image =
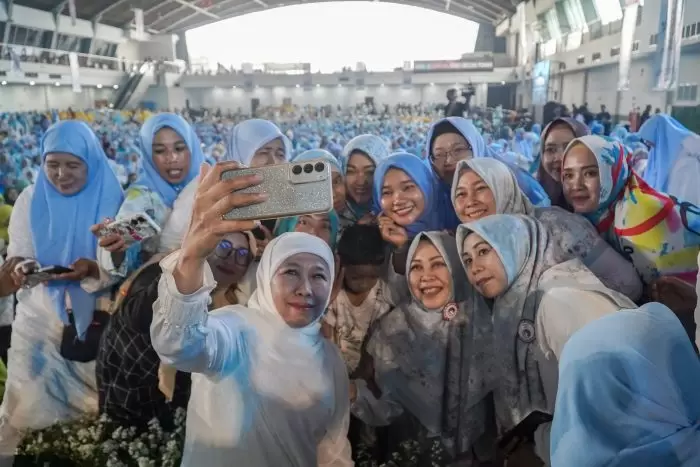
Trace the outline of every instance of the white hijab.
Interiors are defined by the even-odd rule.
[[[314,254],[320,258],[329,266],[329,282],[335,277],[334,264],[334,255],[326,242],[313,235],[297,232],[289,232],[281,235],[272,240],[267,246],[264,251],[257,269],[256,276],[258,287],[249,299],[248,308],[258,310],[264,314],[273,316],[277,320],[284,323],[275,306],[272,294],[271,281],[277,270],[284,261],[297,254],[306,253]],[[321,315],[315,321],[303,328],[295,329],[296,333],[300,334],[311,340],[315,340],[320,334]],[[324,310],[329,305],[332,283],[324,305]]]
[[[279,138],[283,141],[285,148],[285,158],[287,161],[291,159],[292,148],[290,140],[281,131],[275,124],[267,120],[259,119],[252,119],[243,121],[235,126],[232,131],[230,136],[226,141],[226,153],[224,159],[228,161],[236,161],[245,166],[249,166],[256,152],[266,144],[275,139]]]
[[[329,342],[325,340],[320,332],[322,315],[304,328],[293,328],[288,326],[279,313],[274,303],[271,283],[274,275],[285,260],[297,254],[310,253],[320,257],[329,267],[329,296],[325,297],[324,310],[328,306],[334,273],[334,256],[327,243],[317,237],[305,233],[291,232],[281,235],[270,242],[265,249],[257,269],[257,288],[242,311],[247,322],[255,328],[259,352],[256,358],[261,371],[252,371],[250,376],[251,384],[259,393],[281,397],[298,407],[314,405],[314,396],[329,393],[333,378],[333,371],[325,375],[329,363],[327,354]],[[292,395],[288,392],[293,387]]]

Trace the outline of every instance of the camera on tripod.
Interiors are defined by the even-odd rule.
[[[475,95],[476,88],[470,83],[465,87],[460,90],[461,95],[467,99]]]

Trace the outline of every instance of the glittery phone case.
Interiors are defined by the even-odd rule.
[[[328,163],[322,159],[314,159],[300,162],[252,168],[235,169],[221,173],[223,180],[239,176],[258,174],[262,175],[264,181],[259,185],[248,188],[240,191],[246,193],[267,193],[270,197],[264,202],[259,204],[237,208],[224,215],[226,220],[255,220],[274,219],[316,213],[326,213],[332,209],[333,203],[331,169]]]

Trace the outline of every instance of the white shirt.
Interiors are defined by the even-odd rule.
[[[344,467],[353,465],[347,434],[349,422],[349,402],[347,374],[340,354],[333,344],[323,340],[321,352],[304,359],[289,353],[280,353],[277,345],[294,350],[282,339],[269,339],[269,317],[256,310],[230,306],[207,313],[210,291],[216,286],[211,271],[206,263],[202,288],[191,295],[182,295],[178,290],[172,273],[180,253],[176,252],[161,261],[162,274],[151,327],[153,346],[165,364],[192,373],[192,388],[188,409],[186,435],[182,466],[229,467],[233,465],[256,467]]]
[[[12,336],[12,345],[8,353],[8,378],[0,412],[0,457],[13,454],[23,430],[44,428],[56,422],[74,419],[97,411],[98,399],[95,371],[95,362],[83,363],[68,361],[60,355],[60,346],[64,325],[58,315],[55,305],[44,284],[28,289],[21,289],[16,293],[18,301]],[[10,222],[9,231],[10,242],[7,253],[8,257],[20,257],[33,260],[35,254],[31,231],[31,203],[35,188],[31,185],[21,193],[16,202]],[[81,286],[87,293],[94,293],[111,285],[113,278],[102,270],[100,279],[89,278],[82,281]],[[106,303],[98,298],[97,307],[103,309],[101,304]],[[109,294],[103,298],[108,301]]]

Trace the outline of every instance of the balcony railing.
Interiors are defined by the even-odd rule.
[[[164,71],[180,73],[185,69],[184,62],[177,62],[158,60],[146,60],[136,61],[119,58],[100,56],[91,54],[77,53],[79,66],[83,68],[101,69],[128,72],[136,72],[146,63],[154,63]],[[69,66],[69,52],[61,50],[36,47],[17,46],[12,44],[0,43],[0,59],[5,60],[12,60],[12,56],[10,51],[12,48],[19,58],[20,62],[38,63]]]

